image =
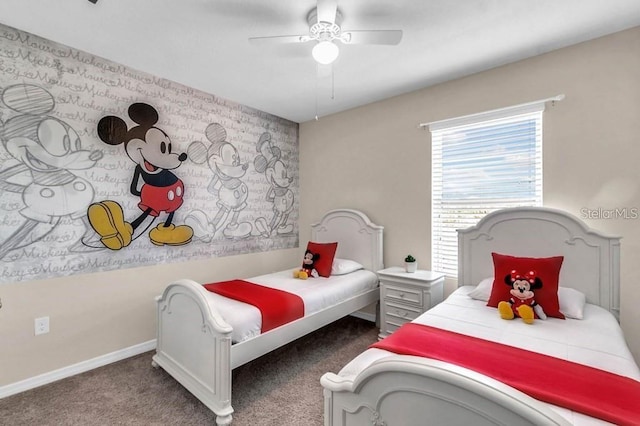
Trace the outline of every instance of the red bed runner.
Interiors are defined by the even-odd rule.
[[[261,332],[265,332],[299,318],[304,317],[304,305],[303,301],[299,296],[283,291],[240,280],[232,280],[217,283],[205,284],[204,289],[242,302],[251,304],[255,306],[261,311],[262,321]]]
[[[635,380],[598,369],[545,355],[433,327],[408,322],[392,335],[370,346],[401,354],[421,356],[447,362],[476,371],[513,387],[539,400],[620,425],[640,425],[640,382]]]

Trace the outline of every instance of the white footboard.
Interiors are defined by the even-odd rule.
[[[231,423],[233,410],[231,406],[231,336],[232,328],[206,302],[207,291],[199,284],[186,278],[171,284],[166,288],[162,296],[157,299],[158,324],[157,351],[153,358],[154,367],[159,365],[216,414],[217,425],[227,425]]]
[[[545,405],[515,389],[467,369],[438,361],[419,357],[393,355],[374,362],[356,377],[351,379],[328,373],[322,376],[321,383],[324,388],[325,408],[325,426],[350,426],[363,425],[386,426],[459,425],[558,425],[569,426],[568,422]]]
[[[231,403],[232,369],[252,360],[272,350],[290,342],[357,310],[376,302],[379,298],[379,290],[375,288],[342,301],[342,302],[232,346],[231,336],[232,327],[224,321],[215,308],[207,302],[208,291],[201,285],[191,280],[183,279],[169,285],[161,297],[157,298],[158,324],[157,351],[153,358],[153,365],[161,367],[165,370],[216,414],[216,423],[221,426],[231,424],[233,409]]]

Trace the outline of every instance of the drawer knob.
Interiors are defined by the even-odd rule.
[[[396,309],[395,311],[395,315],[399,317],[406,318],[408,317],[409,313],[406,311],[404,311],[404,312],[399,309]]]

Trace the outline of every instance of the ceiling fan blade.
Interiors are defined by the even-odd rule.
[[[318,22],[326,22],[335,23],[336,16],[337,10],[337,0],[317,0],[317,18]]]
[[[362,30],[360,31],[343,31],[339,40],[346,44],[370,44],[393,45],[397,45],[401,41],[403,33],[402,30]]]
[[[260,44],[258,45],[267,44],[274,44],[297,43],[306,42],[312,39],[307,35],[287,35],[285,36],[277,36],[255,37],[250,37],[249,42],[253,44]]]

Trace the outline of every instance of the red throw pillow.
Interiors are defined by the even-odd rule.
[[[307,250],[314,254],[319,255],[318,259],[314,263],[314,267],[320,276],[325,277],[330,277],[333,262],[338,243],[337,242],[329,243],[318,243],[309,241],[307,246]]]
[[[534,290],[535,301],[541,306],[547,316],[565,319],[564,315],[560,312],[558,294],[559,277],[560,271],[563,261],[563,256],[559,256],[546,258],[533,258],[509,256],[496,253],[492,253],[495,274],[491,294],[486,306],[497,307],[500,301],[507,301],[511,298],[510,291],[513,288],[505,282],[505,277],[515,271],[520,274],[529,274],[532,270],[538,278],[542,281],[542,287]]]

